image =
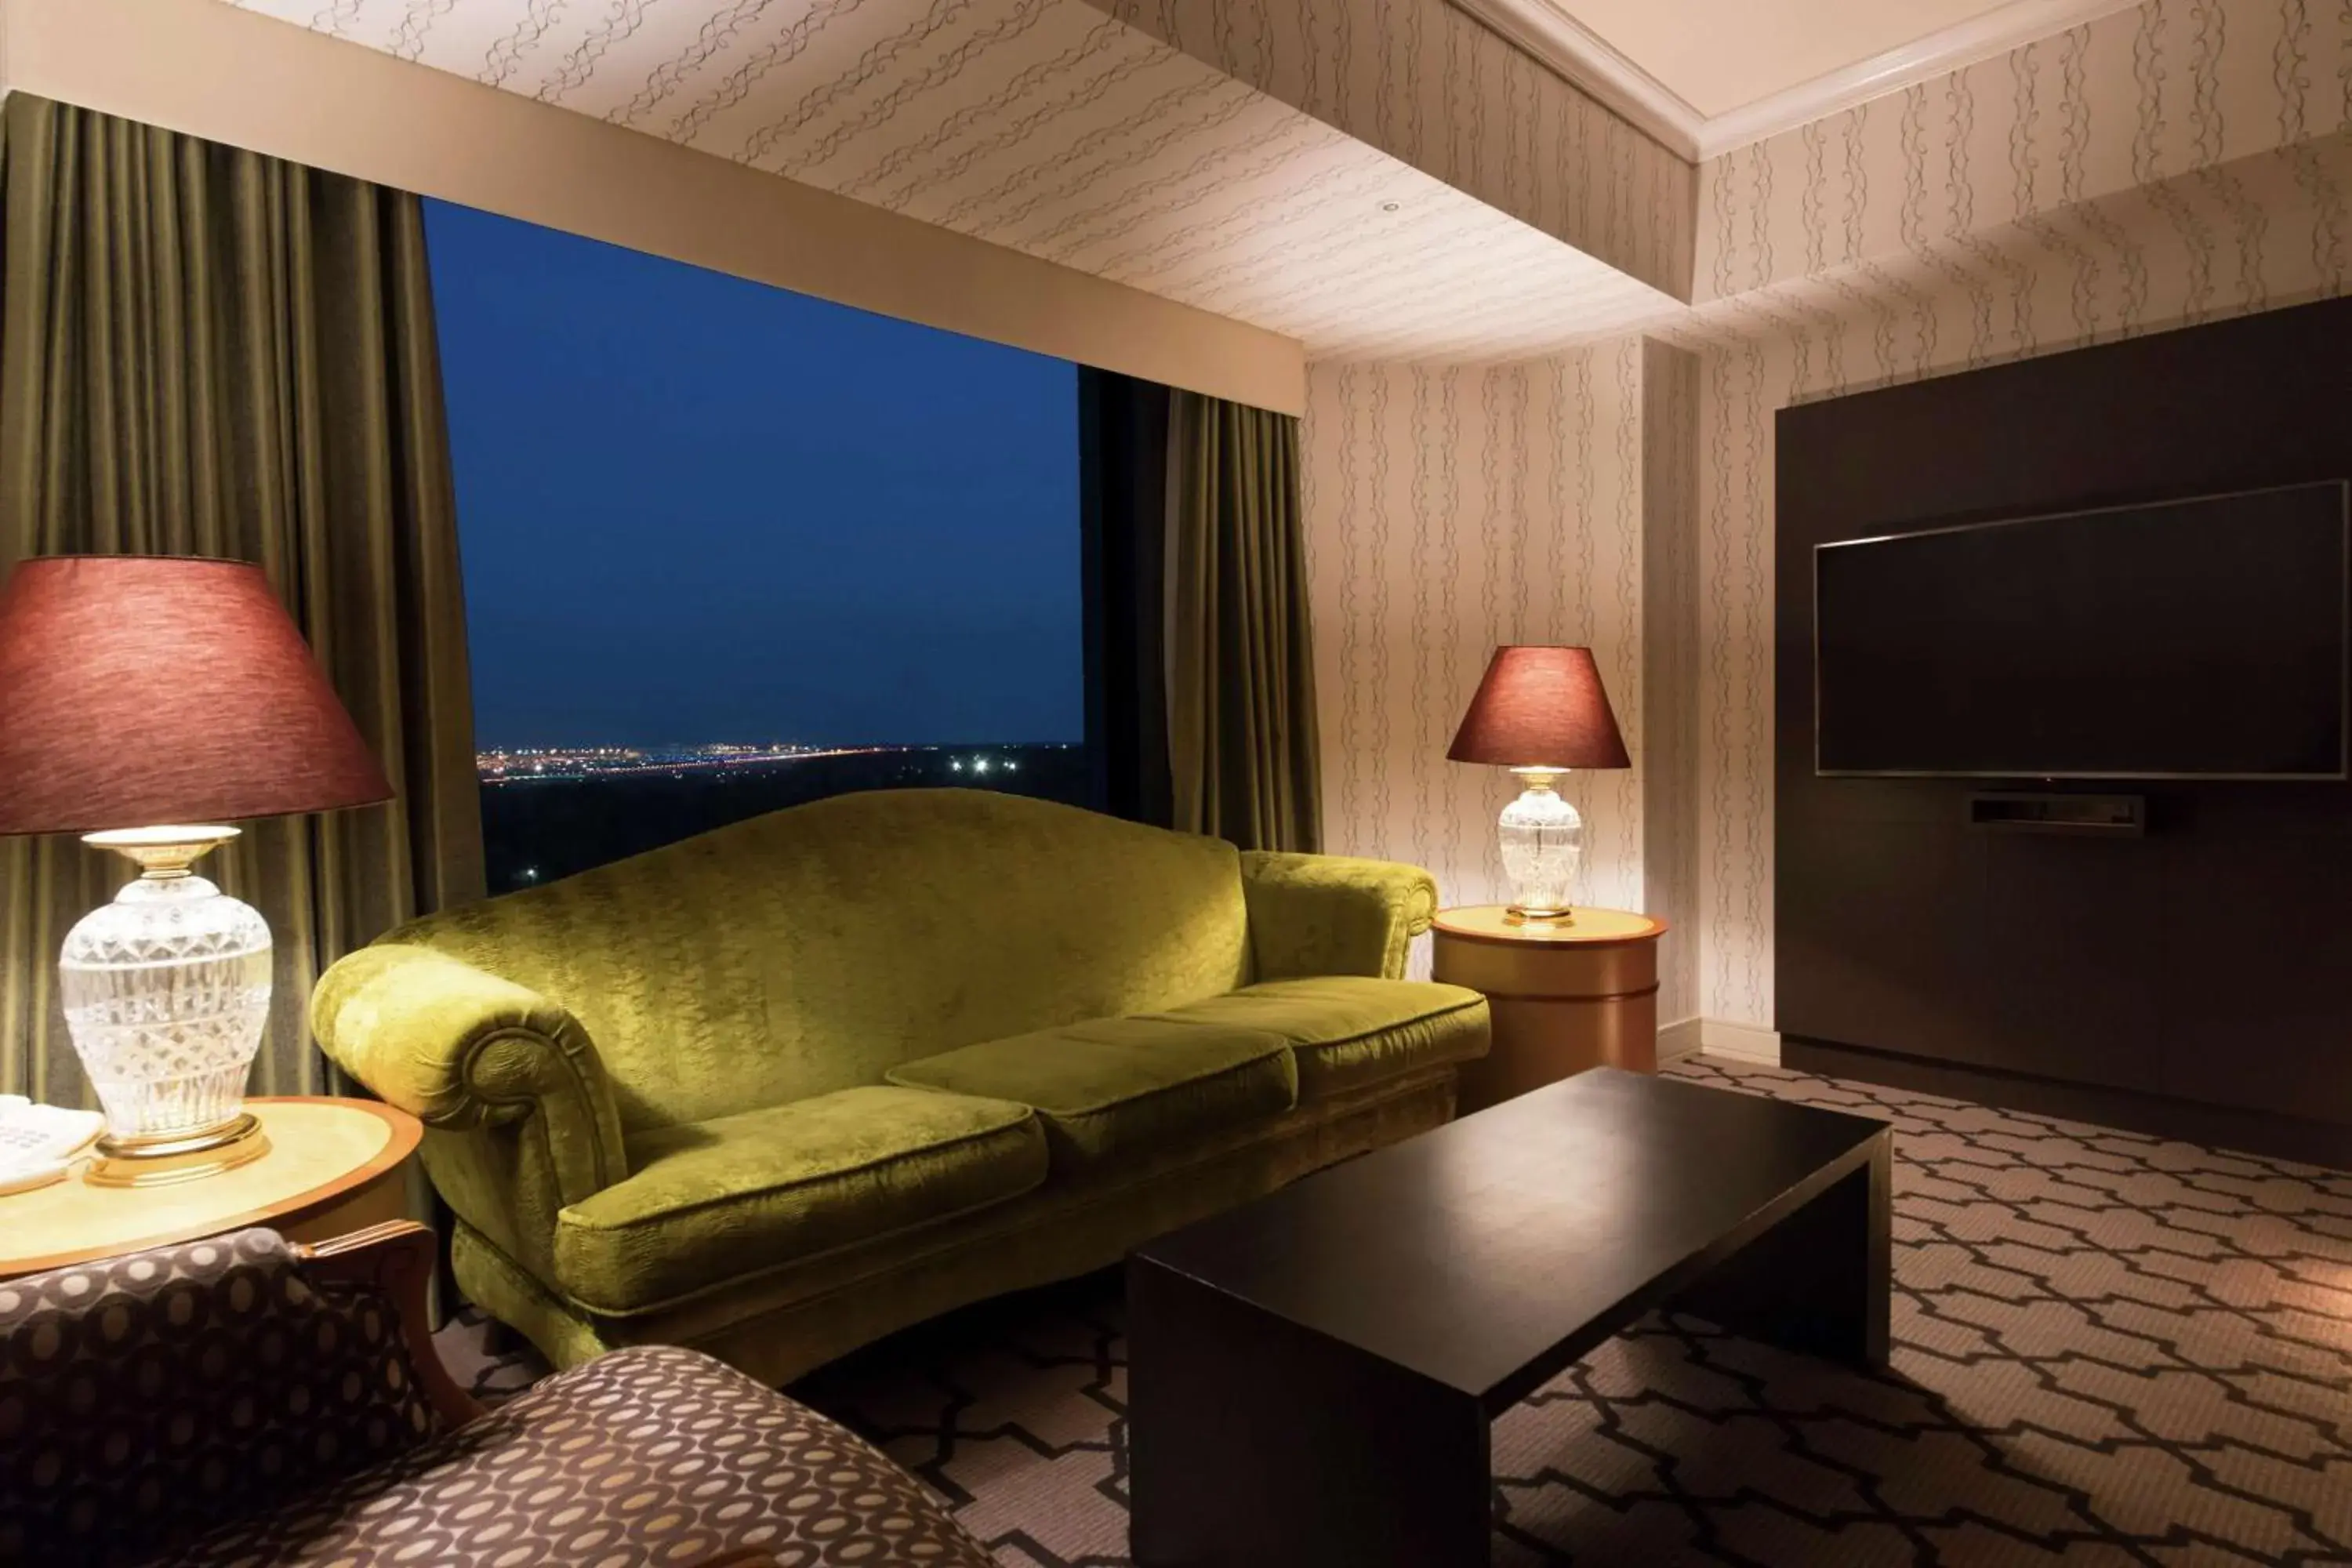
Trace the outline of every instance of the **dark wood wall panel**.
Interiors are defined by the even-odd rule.
[[[2109,839],[1994,833],[1967,824],[1967,800],[1990,781],[1822,779],[1812,773],[1811,548],[1819,542],[1959,521],[2352,477],[2352,301],[2336,300],[1790,408],[1779,415],[1777,461],[1777,1021],[1789,1059],[2103,1116],[2120,1124],[2352,1163],[2352,784],[2152,783],[2079,788],[2145,795],[2152,817],[2146,837]]]

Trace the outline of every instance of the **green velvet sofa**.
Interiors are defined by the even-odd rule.
[[[310,1022],[326,1052],[370,1089],[425,1121],[424,1167],[455,1215],[453,1268],[466,1293],[564,1366],[635,1342],[696,1346],[774,1384],[951,1306],[1110,1264],[1142,1240],[1450,1117],[1456,1064],[1487,1048],[1487,1005],[1475,992],[1401,979],[1408,943],[1433,914],[1434,882],[1418,868],[1346,858],[1255,853],[1046,803],[977,791],[919,790],[848,795],[757,818],[551,884],[415,921],[334,964],[313,994]]]

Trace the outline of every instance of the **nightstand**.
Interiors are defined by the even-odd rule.
[[[1651,1073],[1656,1068],[1657,941],[1668,929],[1664,921],[1633,911],[1577,908],[1570,923],[1510,922],[1500,905],[1440,910],[1433,924],[1433,978],[1486,994],[1492,1012],[1492,1048],[1486,1058],[1461,1064],[1457,1111],[1464,1115],[1601,1064]]]
[[[413,1115],[376,1101],[351,1099],[291,1097],[250,1099],[244,1103],[260,1118],[269,1152],[248,1164],[175,1184],[130,1188],[97,1185],[83,1179],[80,1165],[61,1183],[0,1198],[0,1279],[13,1278],[169,1243],[265,1225],[297,1241],[321,1241],[406,1215],[407,1168],[421,1138],[421,1126]]]

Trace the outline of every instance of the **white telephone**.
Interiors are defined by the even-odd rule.
[[[39,1104],[17,1095],[0,1095],[0,1195],[38,1187],[62,1178],[73,1156],[98,1136],[105,1125],[102,1113]]]

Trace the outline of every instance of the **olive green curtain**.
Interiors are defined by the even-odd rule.
[[[0,107],[0,577],[29,554],[137,552],[244,558],[262,564],[400,792],[393,805],[254,823],[200,869],[262,910],[276,938],[275,1005],[251,1093],[318,1093],[334,1082],[303,1021],[312,982],[331,960],[413,914],[482,895],[481,846],[454,502],[420,205],[415,196],[18,93]],[[57,997],[55,961],[67,929],[129,877],[128,864],[55,837],[0,839],[0,1089],[66,1104],[87,1100]]]
[[[1319,757],[1296,418],[1193,393],[1170,393],[1168,468],[1167,626],[1169,758],[1175,827],[1226,837],[1245,848],[1313,851],[1321,844]]]

